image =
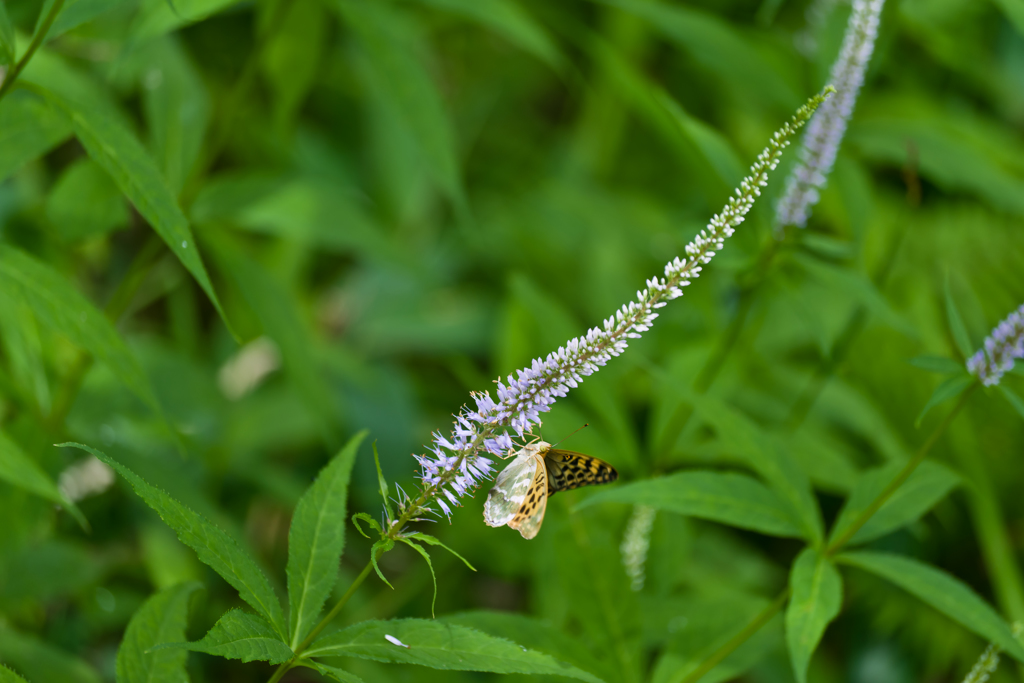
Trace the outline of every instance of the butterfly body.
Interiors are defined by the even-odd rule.
[[[505,525],[518,530],[525,539],[532,539],[538,534],[546,509],[547,498],[559,491],[614,481],[618,475],[614,468],[604,461],[579,453],[551,448],[549,443],[542,441],[524,445],[510,465],[498,475],[485,503],[484,512],[485,523],[494,527]]]

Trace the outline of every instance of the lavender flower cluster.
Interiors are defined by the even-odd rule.
[[[983,347],[967,361],[967,368],[970,373],[976,375],[985,386],[993,386],[999,383],[1003,374],[1012,368],[1016,359],[1024,358],[1024,305],[1022,305],[997,325],[985,340]]]
[[[497,382],[495,399],[487,392],[473,392],[475,407],[464,406],[449,437],[435,432],[430,455],[414,455],[420,466],[421,492],[414,500],[402,492],[398,501],[400,516],[398,520],[387,520],[389,528],[419,518],[421,514],[433,512],[430,506],[434,501],[445,515],[450,516],[451,507],[493,473],[493,460],[487,456],[506,457],[515,447],[508,429],[521,437],[541,422],[540,414],[548,411],[554,402],[627,348],[629,339],[639,338],[659,315],[655,311],[682,294],[682,288],[690,284],[744,219],[767,182],[768,173],[775,169],[783,151],[797,131],[834,90],[828,88],[798,110],[793,119],[776,132],[726,206],[685,248],[685,258],[676,257],[664,267],[664,276],[649,279],[644,290],[637,292],[637,297],[583,336],[573,339],[543,359],[535,359],[530,366]]]
[[[783,238],[785,226],[805,227],[812,208],[818,202],[820,189],[824,187],[834,162],[864,79],[867,66],[873,51],[884,0],[855,0],[839,55],[832,67],[830,81],[836,89],[836,96],[824,104],[809,124],[796,166],[788,177],[784,193],[777,206],[776,215],[776,237]]]

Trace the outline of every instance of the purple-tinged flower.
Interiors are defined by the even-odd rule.
[[[781,239],[787,226],[805,227],[812,208],[819,200],[819,191],[825,186],[854,108],[874,46],[884,0],[855,0],[839,55],[832,67],[830,80],[837,94],[822,105],[808,125],[797,163],[787,180],[786,187],[776,209],[776,236]]]
[[[414,500],[402,496],[398,520],[387,519],[387,528],[420,517],[429,504],[435,502],[444,514],[451,517],[451,506],[459,506],[459,499],[470,493],[493,473],[493,461],[487,456],[506,457],[516,449],[510,431],[521,437],[541,422],[541,417],[556,401],[627,348],[629,339],[639,338],[659,316],[655,311],[682,293],[743,221],[796,132],[834,89],[828,87],[824,93],[813,98],[777,132],[721,212],[685,247],[685,257],[677,257],[665,265],[664,276],[649,279],[634,301],[627,303],[602,323],[527,367],[496,381],[495,398],[487,392],[472,392],[473,406],[463,406],[449,435],[434,432],[430,455],[414,455],[420,467],[421,493]]]
[[[985,340],[982,348],[967,361],[967,368],[970,373],[977,376],[985,386],[993,386],[999,383],[1003,374],[1012,368],[1016,359],[1024,358],[1024,305],[1022,305],[996,326]]]

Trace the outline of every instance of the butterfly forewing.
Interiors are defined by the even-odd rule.
[[[573,489],[585,486],[611,482],[617,479],[618,473],[611,465],[604,461],[589,455],[571,451],[556,449],[548,449],[544,455],[547,472],[548,496],[560,491]]]
[[[537,467],[535,457],[525,449],[497,476],[494,486],[489,493],[484,508],[485,524],[496,527],[509,523],[520,509],[534,480]]]
[[[536,464],[533,478],[520,508],[508,524],[509,527],[519,530],[522,536],[528,540],[534,538],[538,533],[545,514],[548,494],[547,488],[548,476],[545,459],[538,454],[531,457]]]

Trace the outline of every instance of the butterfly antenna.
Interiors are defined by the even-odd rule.
[[[589,426],[589,423],[586,423],[573,432],[559,440],[560,441],[550,447],[553,449],[554,448],[563,441],[567,439],[580,431],[585,428]]]

